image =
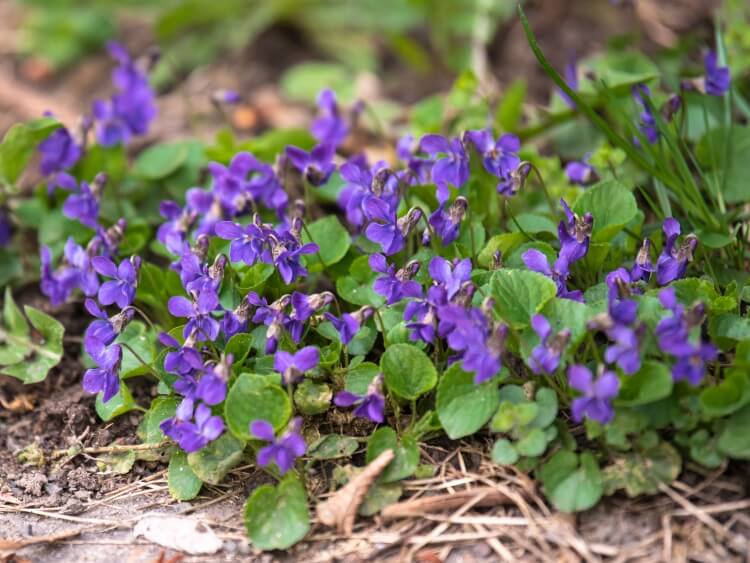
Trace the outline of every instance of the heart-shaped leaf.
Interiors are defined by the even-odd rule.
[[[243,440],[253,439],[248,430],[250,423],[256,420],[267,420],[278,431],[285,427],[288,422],[292,412],[291,403],[287,394],[281,387],[273,383],[268,376],[250,373],[243,373],[236,380],[229,391],[224,406],[225,419],[230,430],[234,435]]]
[[[437,390],[436,407],[438,416],[443,427],[451,439],[457,439],[474,433],[487,423],[496,411],[499,404],[498,381],[494,379],[478,385],[474,383],[474,375],[462,370],[460,364],[456,363],[448,368],[441,378]]]
[[[257,488],[249,498],[245,506],[244,520],[248,535],[254,546],[261,550],[287,549],[305,537],[310,526],[306,492],[298,477],[293,473],[289,473],[275,486],[267,484]]]
[[[410,400],[415,399],[433,388],[437,381],[437,372],[431,361],[423,351],[411,344],[395,344],[388,347],[381,358],[380,365],[386,384],[390,390],[402,398]]]

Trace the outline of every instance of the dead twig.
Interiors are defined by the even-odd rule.
[[[506,504],[511,502],[507,495],[493,488],[487,487],[479,488],[456,492],[452,494],[440,495],[419,498],[398,503],[385,507],[381,512],[381,517],[385,521],[409,517],[421,516],[427,513],[432,513],[455,509],[478,496],[482,495],[474,506],[480,507],[495,506],[499,504]]]
[[[65,540],[79,535],[84,532],[89,531],[94,528],[78,528],[80,529],[69,530],[52,534],[22,538],[4,539],[0,539],[0,552],[5,551],[14,551],[28,546],[46,543],[54,543],[61,540]]]

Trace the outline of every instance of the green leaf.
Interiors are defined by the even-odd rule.
[[[256,420],[265,420],[271,424],[277,432],[286,426],[292,413],[292,406],[287,393],[267,376],[250,373],[243,373],[237,379],[229,391],[224,406],[224,417],[231,432],[236,436],[244,440],[252,439],[249,429],[250,423]]]
[[[495,442],[491,452],[492,461],[501,465],[511,465],[517,462],[519,458],[519,454],[511,442],[508,439],[502,438]]]
[[[245,443],[226,432],[200,450],[187,454],[188,465],[200,480],[209,484],[218,485],[232,468],[239,464],[242,459]]]
[[[257,488],[249,498],[245,506],[244,519],[247,532],[254,547],[263,551],[287,549],[304,538],[310,527],[306,490],[295,473],[290,472],[275,486],[267,484]]]
[[[314,242],[320,247],[319,253],[307,255],[305,259],[309,268],[313,271],[322,270],[322,266],[329,266],[338,262],[346,255],[351,243],[351,237],[335,215],[329,215],[308,225],[301,235],[304,243]],[[323,265],[320,264],[320,257],[323,261]]]
[[[414,439],[408,436],[403,436],[400,441],[393,428],[383,426],[375,431],[368,440],[366,462],[370,463],[383,451],[390,449],[394,451],[394,458],[380,476],[379,481],[385,483],[401,480],[412,475],[418,466],[420,457],[418,445]]]
[[[618,406],[637,406],[655,402],[670,395],[673,387],[673,381],[671,373],[666,365],[652,361],[647,361],[642,364],[640,371],[632,375],[622,378],[620,392],[614,404]]]
[[[359,306],[370,305],[378,307],[382,306],[385,302],[385,298],[375,293],[372,287],[373,282],[377,274],[369,265],[368,256],[360,256],[353,260],[349,268],[349,275],[337,278],[336,283],[336,290],[338,295],[348,302]]]
[[[119,344],[126,344],[128,347],[122,346],[122,359],[120,371],[120,377],[123,379],[147,373],[150,371],[147,366],[143,365],[140,359],[136,358],[131,349],[143,360],[150,365],[153,363],[156,353],[155,344],[155,335],[149,329],[145,323],[138,321],[131,321],[118,336],[115,342]]]
[[[29,330],[29,326],[23,314],[13,299],[10,286],[5,288],[3,315],[3,320],[6,330],[12,334],[17,335],[21,335],[28,334]]]
[[[224,351],[226,355],[232,354],[233,358],[233,367],[240,366],[244,363],[251,350],[252,340],[252,336],[248,333],[243,333],[234,334],[228,342]]]
[[[554,298],[549,301],[542,310],[542,314],[547,318],[554,332],[559,332],[564,329],[569,329],[571,333],[571,337],[568,349],[574,350],[577,346],[585,337],[588,331],[588,323],[593,317],[595,313],[588,305],[569,299]]]
[[[30,306],[25,306],[24,310],[29,323],[23,321],[10,293],[6,292],[6,299],[4,313],[4,324],[10,320],[10,324],[0,328],[0,372],[19,379],[25,383],[35,383],[45,379],[49,370],[58,364],[62,358],[64,326],[54,318]]]
[[[554,455],[542,467],[539,473],[546,495],[557,509],[564,512],[574,512],[586,510],[594,506],[600,500],[603,490],[602,477],[601,472],[594,456],[587,452],[579,455],[567,450],[561,450]]]
[[[180,402],[176,397],[157,397],[152,401],[148,410],[144,415],[143,419],[139,425],[137,432],[138,436],[143,443],[152,444],[159,443],[166,438],[159,425],[165,420],[174,416],[177,408]]]
[[[745,317],[743,318],[735,314],[727,313],[716,316],[710,319],[709,324],[709,333],[713,341],[721,348],[726,351],[734,347],[738,341],[744,340],[750,338],[750,318]]]
[[[14,279],[23,276],[23,267],[20,258],[15,250],[8,248],[0,248],[0,287],[5,286]]]
[[[10,185],[15,184],[28,163],[29,160],[36,150],[39,143],[49,136],[54,130],[60,127],[60,123],[53,118],[45,117],[13,125],[6,133],[0,145],[0,182]]]
[[[492,296],[495,300],[495,309],[502,320],[506,321],[514,328],[521,328],[528,325],[532,316],[543,308],[555,295],[557,291],[555,283],[550,279],[538,273],[524,270],[501,269],[494,273],[490,284]]]
[[[333,434],[329,434],[321,437],[310,445],[307,454],[314,459],[322,460],[335,459],[350,457],[359,448],[359,443],[356,439],[352,437]]]
[[[515,445],[515,448],[518,454],[529,457],[535,457],[540,456],[545,452],[548,442],[545,432],[540,428],[531,428],[519,439]]]
[[[101,472],[123,475],[130,472],[137,458],[135,451],[132,450],[123,452],[115,452],[102,455],[96,458],[97,469]]]
[[[720,452],[729,457],[736,459],[750,459],[750,432],[747,431],[750,426],[750,405],[747,405],[740,410],[736,412],[730,417],[720,433],[717,444]]]
[[[454,363],[443,374],[438,385],[436,401],[437,414],[443,427],[450,438],[455,439],[470,435],[476,432],[489,421],[497,409],[499,403],[498,382],[496,378],[478,385],[474,383],[474,374],[463,371],[459,363]]]
[[[348,370],[345,383],[345,389],[348,391],[358,395],[365,395],[370,384],[380,371],[380,366],[371,362],[363,362],[358,365]]]
[[[158,180],[167,177],[178,169],[185,161],[188,155],[189,147],[186,143],[165,143],[154,145],[141,152],[132,167],[132,173],[136,176],[148,180]]]
[[[594,220],[592,236],[592,242],[608,242],[626,225],[637,216],[638,210],[635,198],[628,188],[616,180],[605,180],[586,189],[576,201],[573,207],[575,213],[582,216],[587,212],[592,213]]]
[[[549,426],[554,422],[558,412],[558,400],[556,392],[552,389],[544,387],[537,390],[535,397],[535,403],[538,408],[537,414],[530,424],[534,427],[543,429]]]
[[[106,402],[103,402],[101,391],[97,396],[95,402],[95,409],[100,418],[106,422],[114,418],[132,410],[136,407],[129,389],[124,382],[120,382],[120,387],[117,393]]]
[[[358,514],[362,516],[372,516],[378,513],[385,507],[398,501],[403,492],[403,486],[399,483],[386,483],[376,482],[368,490],[363,501],[358,510]]]
[[[526,96],[527,86],[526,81],[521,78],[513,81],[506,89],[496,111],[496,120],[502,131],[515,131],[519,125],[523,112],[523,103]]]
[[[330,406],[333,394],[328,384],[315,382],[309,379],[304,379],[297,387],[294,392],[294,403],[301,413],[305,415],[312,415],[321,414],[327,411]]]
[[[339,64],[322,62],[306,62],[294,66],[281,77],[281,89],[284,95],[293,101],[314,103],[320,91],[326,88],[330,88],[335,91],[340,101],[353,101],[355,96],[354,83],[351,79],[351,72],[344,66]]]
[[[657,494],[660,484],[669,484],[677,478],[681,469],[681,457],[675,448],[666,442],[660,442],[655,446],[630,452],[616,458],[613,463],[603,470],[603,478],[607,495],[611,494],[619,489],[623,489],[629,497],[633,497],[645,494]]]
[[[168,486],[171,496],[175,499],[181,501],[186,501],[191,500],[198,495],[202,487],[203,483],[189,466],[187,459],[187,455],[182,450],[176,449],[171,456],[168,468]]]
[[[437,384],[437,372],[431,361],[423,351],[411,344],[395,344],[388,347],[381,358],[380,365],[386,384],[390,390],[402,398],[410,400],[415,399],[432,389]]]
[[[703,413],[708,416],[714,418],[726,416],[740,409],[750,402],[750,379],[745,371],[741,369],[732,369],[726,375],[723,381],[712,387],[705,388],[700,395],[700,403]]]
[[[710,170],[709,175],[713,175],[717,184],[724,187],[723,194],[726,203],[741,203],[747,201],[747,181],[745,165],[747,156],[750,152],[750,126],[740,126],[735,123],[731,129],[731,135],[727,136],[725,129],[719,128],[711,129],[700,141],[696,150],[696,155],[705,170]],[[726,150],[727,159],[723,158]],[[715,171],[711,168],[715,166]]]

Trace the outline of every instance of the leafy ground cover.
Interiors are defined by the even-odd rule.
[[[549,64],[522,12],[518,13],[531,51],[559,90],[537,120],[524,121],[524,87],[517,83],[495,105],[471,72],[461,74],[448,94],[419,101],[397,137],[387,128],[388,108],[357,103],[336,80],[317,94],[317,113],[307,129],[274,129],[247,139],[225,129],[209,145],[193,139],[156,143],[133,155],[127,149],[158,120],[155,94],[148,76],[155,58],[136,59],[116,43],[108,47],[115,64],[112,96],[96,101],[80,129],[66,128],[52,116],[15,125],[1,144],[3,283],[19,278],[31,260],[19,240],[33,232],[39,247],[39,289],[50,305],[20,307],[6,286],[0,336],[0,370],[26,384],[41,382],[70,350],[84,364],[83,391],[96,395],[95,413],[123,436],[102,435],[97,445],[48,452],[28,443],[15,456],[30,463],[95,454],[102,470],[127,475],[137,462],[166,463],[165,484],[173,498],[185,502],[256,470],[262,475],[244,494],[241,527],[255,550],[287,550],[311,535],[312,521],[350,536],[354,517],[409,515],[414,505],[395,504],[418,483],[452,487],[446,475],[481,487],[452,509],[512,503],[528,521],[549,517],[548,505],[563,514],[589,511],[608,496],[639,498],[663,492],[690,514],[697,509],[673,485],[686,467],[715,476],[750,456],[745,424],[750,415],[747,192],[741,162],[746,151],[748,110],[742,72],[733,72],[721,31],[693,62],[664,69],[639,52],[618,49],[570,64],[561,75]],[[307,64],[286,76],[286,90],[306,94],[319,83],[320,68]],[[730,553],[746,549],[741,536],[702,513]],[[19,180],[35,154],[43,180],[29,194],[19,190]],[[375,162],[358,150],[356,137],[377,138],[383,159]],[[87,327],[72,331],[66,308],[76,302]],[[238,103],[240,95],[225,89],[212,98],[219,109]],[[566,156],[540,151],[540,134]],[[570,538],[558,542],[586,557]],[[507,548],[495,542],[494,555],[507,558]]]

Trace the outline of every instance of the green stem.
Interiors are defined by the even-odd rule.
[[[123,342],[116,343],[129,351],[133,356],[159,380],[161,380],[160,376],[152,366],[148,363],[128,344]]]

